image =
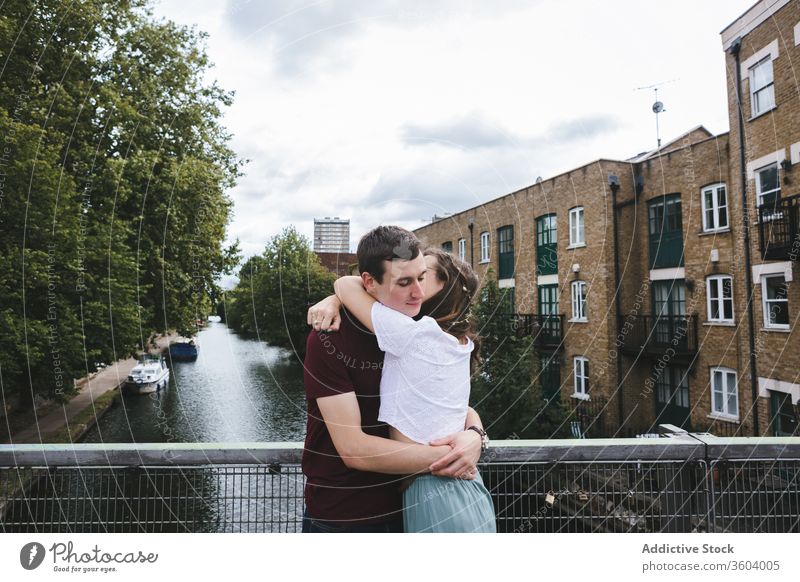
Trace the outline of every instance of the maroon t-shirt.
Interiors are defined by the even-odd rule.
[[[309,517],[320,520],[357,522],[363,524],[384,522],[402,516],[402,503],[399,488],[401,476],[359,471],[347,468],[335,449],[315,399],[355,391],[360,411],[363,431],[367,434],[389,438],[388,425],[378,422],[380,381],[385,353],[379,350],[375,336],[364,328],[349,312],[343,309],[341,326],[338,332],[312,332],[308,335],[304,377],[308,416],[302,468],[306,476],[305,497],[306,507]]]

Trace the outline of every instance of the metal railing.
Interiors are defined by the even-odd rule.
[[[620,328],[624,333],[624,340],[623,351],[630,354],[638,355],[642,353],[656,358],[668,352],[673,360],[691,360],[698,352],[698,325],[696,315],[690,315],[666,316],[632,315],[620,317]]]
[[[707,531],[800,532],[800,438],[723,438],[685,433],[671,438],[641,439],[580,439],[537,441],[502,441],[489,448],[481,463],[482,476],[493,497],[499,532],[692,532]],[[76,445],[0,445],[0,532],[295,532],[301,530],[304,478],[299,467],[303,443]]]
[[[778,199],[758,207],[758,221],[760,249],[764,260],[796,260],[800,254],[800,194]]]
[[[562,338],[564,323],[564,314],[550,314],[546,315],[536,314],[516,314],[515,317],[518,337],[531,336],[534,338],[534,345],[541,349],[553,350],[562,346]]]

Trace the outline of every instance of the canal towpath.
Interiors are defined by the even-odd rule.
[[[95,408],[96,401],[107,393],[118,388],[127,377],[131,370],[137,363],[137,358],[128,358],[116,362],[98,372],[78,381],[79,392],[67,402],[56,406],[56,408],[40,416],[34,411],[34,417],[29,427],[13,434],[9,440],[9,444],[35,444],[51,442],[49,437],[67,428],[70,422],[89,409],[93,409],[92,421],[103,411]],[[176,338],[176,333],[156,338],[157,347],[149,351],[157,353],[166,349],[171,341]]]

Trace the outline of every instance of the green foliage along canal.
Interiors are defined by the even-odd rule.
[[[292,351],[273,347],[256,339],[243,339],[223,324],[211,322],[198,336],[200,352],[197,362],[172,362],[169,388],[157,394],[123,397],[119,404],[107,412],[82,440],[88,442],[128,443],[135,442],[223,442],[302,441],[305,433],[305,411],[302,364]]]

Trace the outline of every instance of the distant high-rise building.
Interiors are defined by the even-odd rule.
[[[337,217],[326,217],[323,219],[314,219],[314,239],[313,248],[315,252],[332,253],[349,253],[350,249],[350,220]]]

